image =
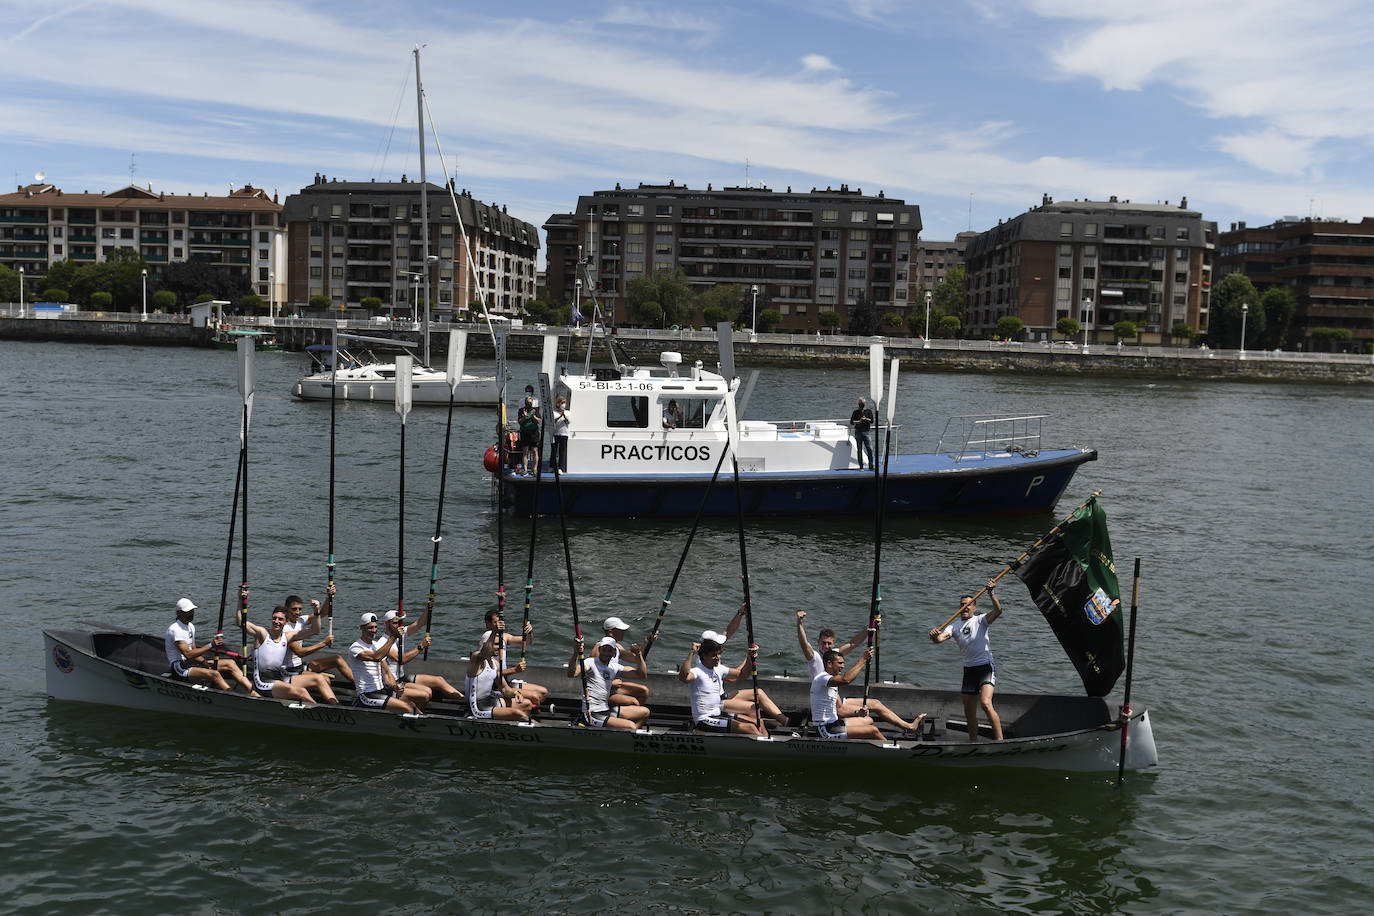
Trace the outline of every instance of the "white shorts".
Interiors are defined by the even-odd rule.
[[[846,726],[842,720],[835,720],[825,723],[816,725],[820,738],[824,740],[847,740],[847,735]]]

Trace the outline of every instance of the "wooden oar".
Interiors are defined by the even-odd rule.
[[[331,328],[331,340],[330,417],[330,450],[329,473],[328,522],[328,548],[327,575],[328,595],[333,596],[336,563],[335,552],[335,478],[336,436],[336,397],[338,350],[338,329],[337,322],[333,322]],[[329,620],[328,637],[333,638],[333,599],[327,602],[329,609]]]
[[[241,434],[242,492],[241,559],[241,582],[239,612],[242,651],[241,662],[243,673],[247,676],[248,658],[247,609],[248,603],[248,444],[248,436],[255,383],[254,372],[254,361],[255,342],[248,338],[242,338],[237,342],[238,365],[238,389],[243,401],[243,410]]]
[[[442,536],[442,519],[446,488],[446,478],[450,447],[453,412],[456,396],[456,389],[461,382],[465,352],[467,332],[462,330],[450,330],[446,371],[446,380],[450,390],[441,472],[441,476],[434,534],[432,538],[433,549],[430,582],[425,614],[426,622],[425,633],[427,638],[430,634],[434,615],[440,547]],[[427,660],[429,650],[427,645],[423,651],[423,657]]]
[[[397,615],[399,620],[404,614],[404,570],[405,518],[406,422],[412,407],[413,394],[412,390],[413,356],[401,355],[396,358],[395,385],[395,409],[401,420],[400,439],[399,484],[397,594]],[[404,654],[404,624],[402,621],[399,635],[396,640],[396,648],[398,655],[398,675],[401,671]]]
[[[992,578],[991,583],[994,584],[1009,572],[1032,551],[1041,545],[1058,531],[1061,526],[1069,521],[1073,514],[1086,505],[1101,494],[1102,490],[1096,490],[1085,502],[1081,504],[1029,548]],[[937,632],[942,631],[956,619],[963,610],[962,604],[944,623],[935,628]],[[986,584],[971,597],[975,600],[987,590]]]
[[[220,607],[217,628],[217,635],[223,637],[224,619],[227,602],[227,592],[232,565],[232,553],[236,531],[236,525],[243,469],[243,453],[241,447],[237,467],[233,498],[231,504],[231,522],[226,553],[222,585]],[[217,650],[215,658],[218,662],[219,655]]]
[[[871,611],[867,643],[874,651],[873,660],[865,664],[864,687],[862,706],[866,710],[869,696],[869,673],[871,664],[875,681],[880,678],[880,665],[881,591],[880,568],[886,501],[886,489],[890,459],[891,433],[894,414],[899,363],[895,357],[891,362],[889,390],[886,408],[887,423],[884,447],[884,459],[881,477],[875,483],[875,517],[874,562],[871,598]]]
[[[1131,715],[1130,700],[1134,651],[1140,580],[1140,558],[1136,557],[1134,565],[1131,612],[1129,627],[1128,646],[1123,703],[1120,711],[1121,727],[1121,739],[1118,769],[1117,787],[1121,786],[1124,780],[1124,771],[1130,715]]]
[[[561,472],[558,464],[554,462],[553,469],[558,513],[568,582],[570,606],[575,640],[579,642],[583,641],[576,599],[574,578],[566,520],[566,514],[561,486]],[[590,713],[585,660],[580,659],[581,679],[583,699],[583,712]],[[541,373],[540,385],[546,399],[550,388],[548,376]],[[537,504],[533,507],[537,513]]]
[[[664,597],[656,620],[649,634],[646,638],[642,654],[646,658],[655,642],[663,619],[671,603],[671,596],[679,578],[708,503],[711,491],[719,475],[729,451],[728,447],[723,446],[712,476],[703,494],[697,513],[673,575]]]
[[[502,503],[507,456],[505,425],[506,416],[505,403],[506,390],[505,345],[506,335],[504,330],[498,331],[492,330],[497,366],[498,384],[497,417],[498,463],[495,473],[497,512],[498,554],[497,561],[498,585],[496,593],[498,618],[504,623],[505,594],[504,583],[504,513]]]
[[[757,727],[762,731],[763,726],[758,684],[757,661],[757,649],[752,622],[751,597],[743,516],[742,496],[737,455],[738,441],[737,422],[733,397],[727,396],[725,400],[726,407],[727,435],[733,470],[735,490],[738,539],[748,646],[746,660],[750,663],[752,688]]]

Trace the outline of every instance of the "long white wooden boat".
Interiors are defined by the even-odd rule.
[[[874,684],[870,693],[901,715],[928,714],[921,737],[870,741],[822,741],[806,723],[767,738],[694,734],[687,726],[688,691],[672,674],[650,673],[650,705],[653,712],[647,727],[636,731],[588,728],[573,723],[573,713],[580,706],[579,682],[567,678],[563,667],[530,666],[527,679],[550,688],[552,708],[530,724],[512,724],[469,718],[465,708],[435,704],[423,715],[404,715],[352,706],[350,689],[335,687],[342,705],[302,704],[188,685],[167,677],[163,638],[110,626],[92,631],[43,630],[47,694],[54,699],[228,720],[283,729],[312,729],[393,739],[505,746],[516,744],[531,750],[579,751],[693,759],[716,758],[788,764],[849,761],[907,766],[1013,767],[1086,772],[1116,771],[1121,752],[1121,719],[1108,700],[1093,697],[998,694],[997,707],[1004,725],[1004,740],[967,741],[960,694],[891,683]],[[1148,712],[1140,705],[1127,720],[1125,766],[1132,770],[1156,766],[1157,756]],[[761,678],[760,684],[796,722],[809,707],[809,682],[796,678]],[[461,684],[463,662],[433,659],[408,665],[408,670],[440,674]]]
[[[340,347],[338,351],[337,397],[343,400],[394,403],[396,362],[369,359],[356,350]],[[428,405],[445,405],[449,403],[450,389],[445,371],[417,364],[412,368],[412,403]],[[495,407],[499,400],[499,386],[496,376],[481,376],[463,373],[454,393],[454,404],[461,406]],[[331,384],[335,378],[325,364],[323,368],[298,380],[292,388],[292,395],[303,400],[329,401],[331,396]],[[315,345],[310,348],[313,359],[318,352],[327,355],[332,348],[328,345]]]
[[[691,516],[697,512],[745,399],[739,397],[740,379],[705,369],[700,361],[680,374],[681,354],[665,351],[661,368],[620,367],[559,376],[555,390],[568,398],[569,435],[566,466],[560,481],[565,512],[577,516]],[[1092,448],[1048,448],[1042,442],[1044,416],[953,418],[933,453],[900,453],[895,440],[887,471],[886,512],[896,514],[1008,513],[1051,510],[1081,464],[1098,457]],[[860,470],[847,419],[779,421],[739,420],[737,452],[743,509],[748,516],[872,515],[876,506],[877,478],[871,469]],[[483,459],[488,472],[500,472],[503,503],[521,514],[558,512],[552,471],[546,467],[540,486],[533,476],[520,476],[518,452],[503,467],[493,447]],[[727,461],[706,505],[706,514],[731,515],[737,511],[731,466]],[[665,429],[662,417],[672,401],[682,410],[682,422]],[[874,429],[873,436],[879,464],[887,429]],[[872,353],[881,379],[881,346]],[[542,419],[550,425],[552,413],[545,407]]]

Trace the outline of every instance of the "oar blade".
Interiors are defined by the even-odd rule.
[[[888,392],[886,407],[886,418],[888,426],[892,425],[895,412],[895,406],[899,368],[899,358],[893,357],[890,363],[890,372]]]
[[[461,381],[463,372],[467,337],[467,330],[450,330],[447,359],[446,378],[451,393],[454,393]]]
[[[735,367],[733,353],[733,330],[730,322],[719,322],[717,326],[721,373],[727,384],[735,378]]]
[[[727,435],[728,445],[731,455],[737,459],[739,451],[739,436],[736,409],[733,394],[728,394],[725,399]]]
[[[872,343],[870,347],[870,405],[876,417],[882,397],[882,385],[883,377],[882,366],[884,349],[882,343]]]
[[[545,334],[543,337],[541,367],[541,374],[553,378],[558,354],[559,336],[555,334]],[[540,402],[546,409],[550,407],[546,399]]]
[[[254,356],[256,343],[250,338],[240,338],[237,342],[237,388],[243,400],[245,410],[241,422],[240,438],[241,444],[245,443],[252,410],[255,384]]]
[[[411,409],[413,399],[412,382],[414,357],[410,355],[396,356],[395,364],[396,368],[395,379],[395,410],[404,423]]]
[[[742,393],[739,398],[737,408],[737,413],[739,417],[743,417],[755,386],[760,374],[760,370],[752,369],[744,385]]]

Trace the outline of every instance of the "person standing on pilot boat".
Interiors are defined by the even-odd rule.
[[[164,645],[172,678],[183,682],[207,684],[218,689],[228,691],[230,687],[224,676],[228,676],[247,691],[253,693],[252,685],[234,661],[228,658],[219,658],[209,663],[203,659],[207,655],[224,651],[222,634],[216,634],[212,641],[201,647],[195,647],[194,611],[198,608],[189,598],[181,598],[176,604],[175,619],[165,632]]]
[[[866,406],[866,400],[861,397],[858,401],[858,407],[851,415],[850,423],[856,443],[857,457],[860,471],[864,468],[864,455],[867,454],[870,467],[874,465],[874,455],[870,431],[874,421],[874,412]]]
[[[559,395],[556,399],[553,414],[554,425],[552,450],[550,460],[551,468],[556,466],[560,473],[567,473],[567,450],[570,433],[570,422],[567,411],[567,402],[565,397]]]
[[[584,640],[577,639],[567,667],[567,677],[578,678],[585,670],[586,684],[586,700],[582,707],[582,719],[591,727],[634,729],[643,727],[650,715],[650,710],[622,692],[614,690],[613,684],[622,682],[622,677],[647,679],[647,667],[637,644],[631,646],[624,655],[637,666],[627,667],[621,663],[619,646],[613,636],[607,636],[599,640],[592,654],[583,659]]]
[[[287,610],[279,605],[272,610],[270,628],[266,628],[246,619],[246,610],[239,609],[240,623],[256,642],[252,679],[254,689],[261,695],[307,703],[316,702],[310,691],[314,690],[325,704],[337,704],[338,700],[332,690],[327,677],[313,672],[304,672],[293,675],[286,673],[285,668],[290,653],[289,638],[286,634]]]
[[[1003,740],[1003,734],[1000,719],[993,706],[995,683],[995,665],[988,635],[989,626],[1002,614],[1002,607],[995,593],[995,580],[989,580],[986,589],[994,609],[987,614],[978,614],[974,598],[970,595],[962,595],[959,619],[943,629],[933,628],[928,632],[933,643],[941,643],[951,638],[955,639],[960,649],[964,666],[961,692],[970,742],[978,742],[977,712],[980,706],[987,717],[995,740]]]
[[[519,435],[519,445],[523,456],[521,473],[527,476],[533,475],[538,466],[539,456],[540,432],[541,419],[531,396],[527,396],[517,414],[517,424]]]
[[[467,666],[466,689],[470,712],[474,718],[507,721],[528,721],[533,711],[532,704],[516,690],[505,683],[501,675],[500,657],[503,650],[505,633],[503,622],[498,616],[491,629],[485,633],[480,648],[471,655]]]
[[[377,614],[369,612],[360,616],[360,637],[349,648],[349,661],[356,688],[355,705],[401,713],[419,713],[417,707],[408,700],[401,697],[401,691],[388,665],[383,663],[394,644],[394,638],[388,637],[379,642],[377,636],[380,626],[380,619]]]

